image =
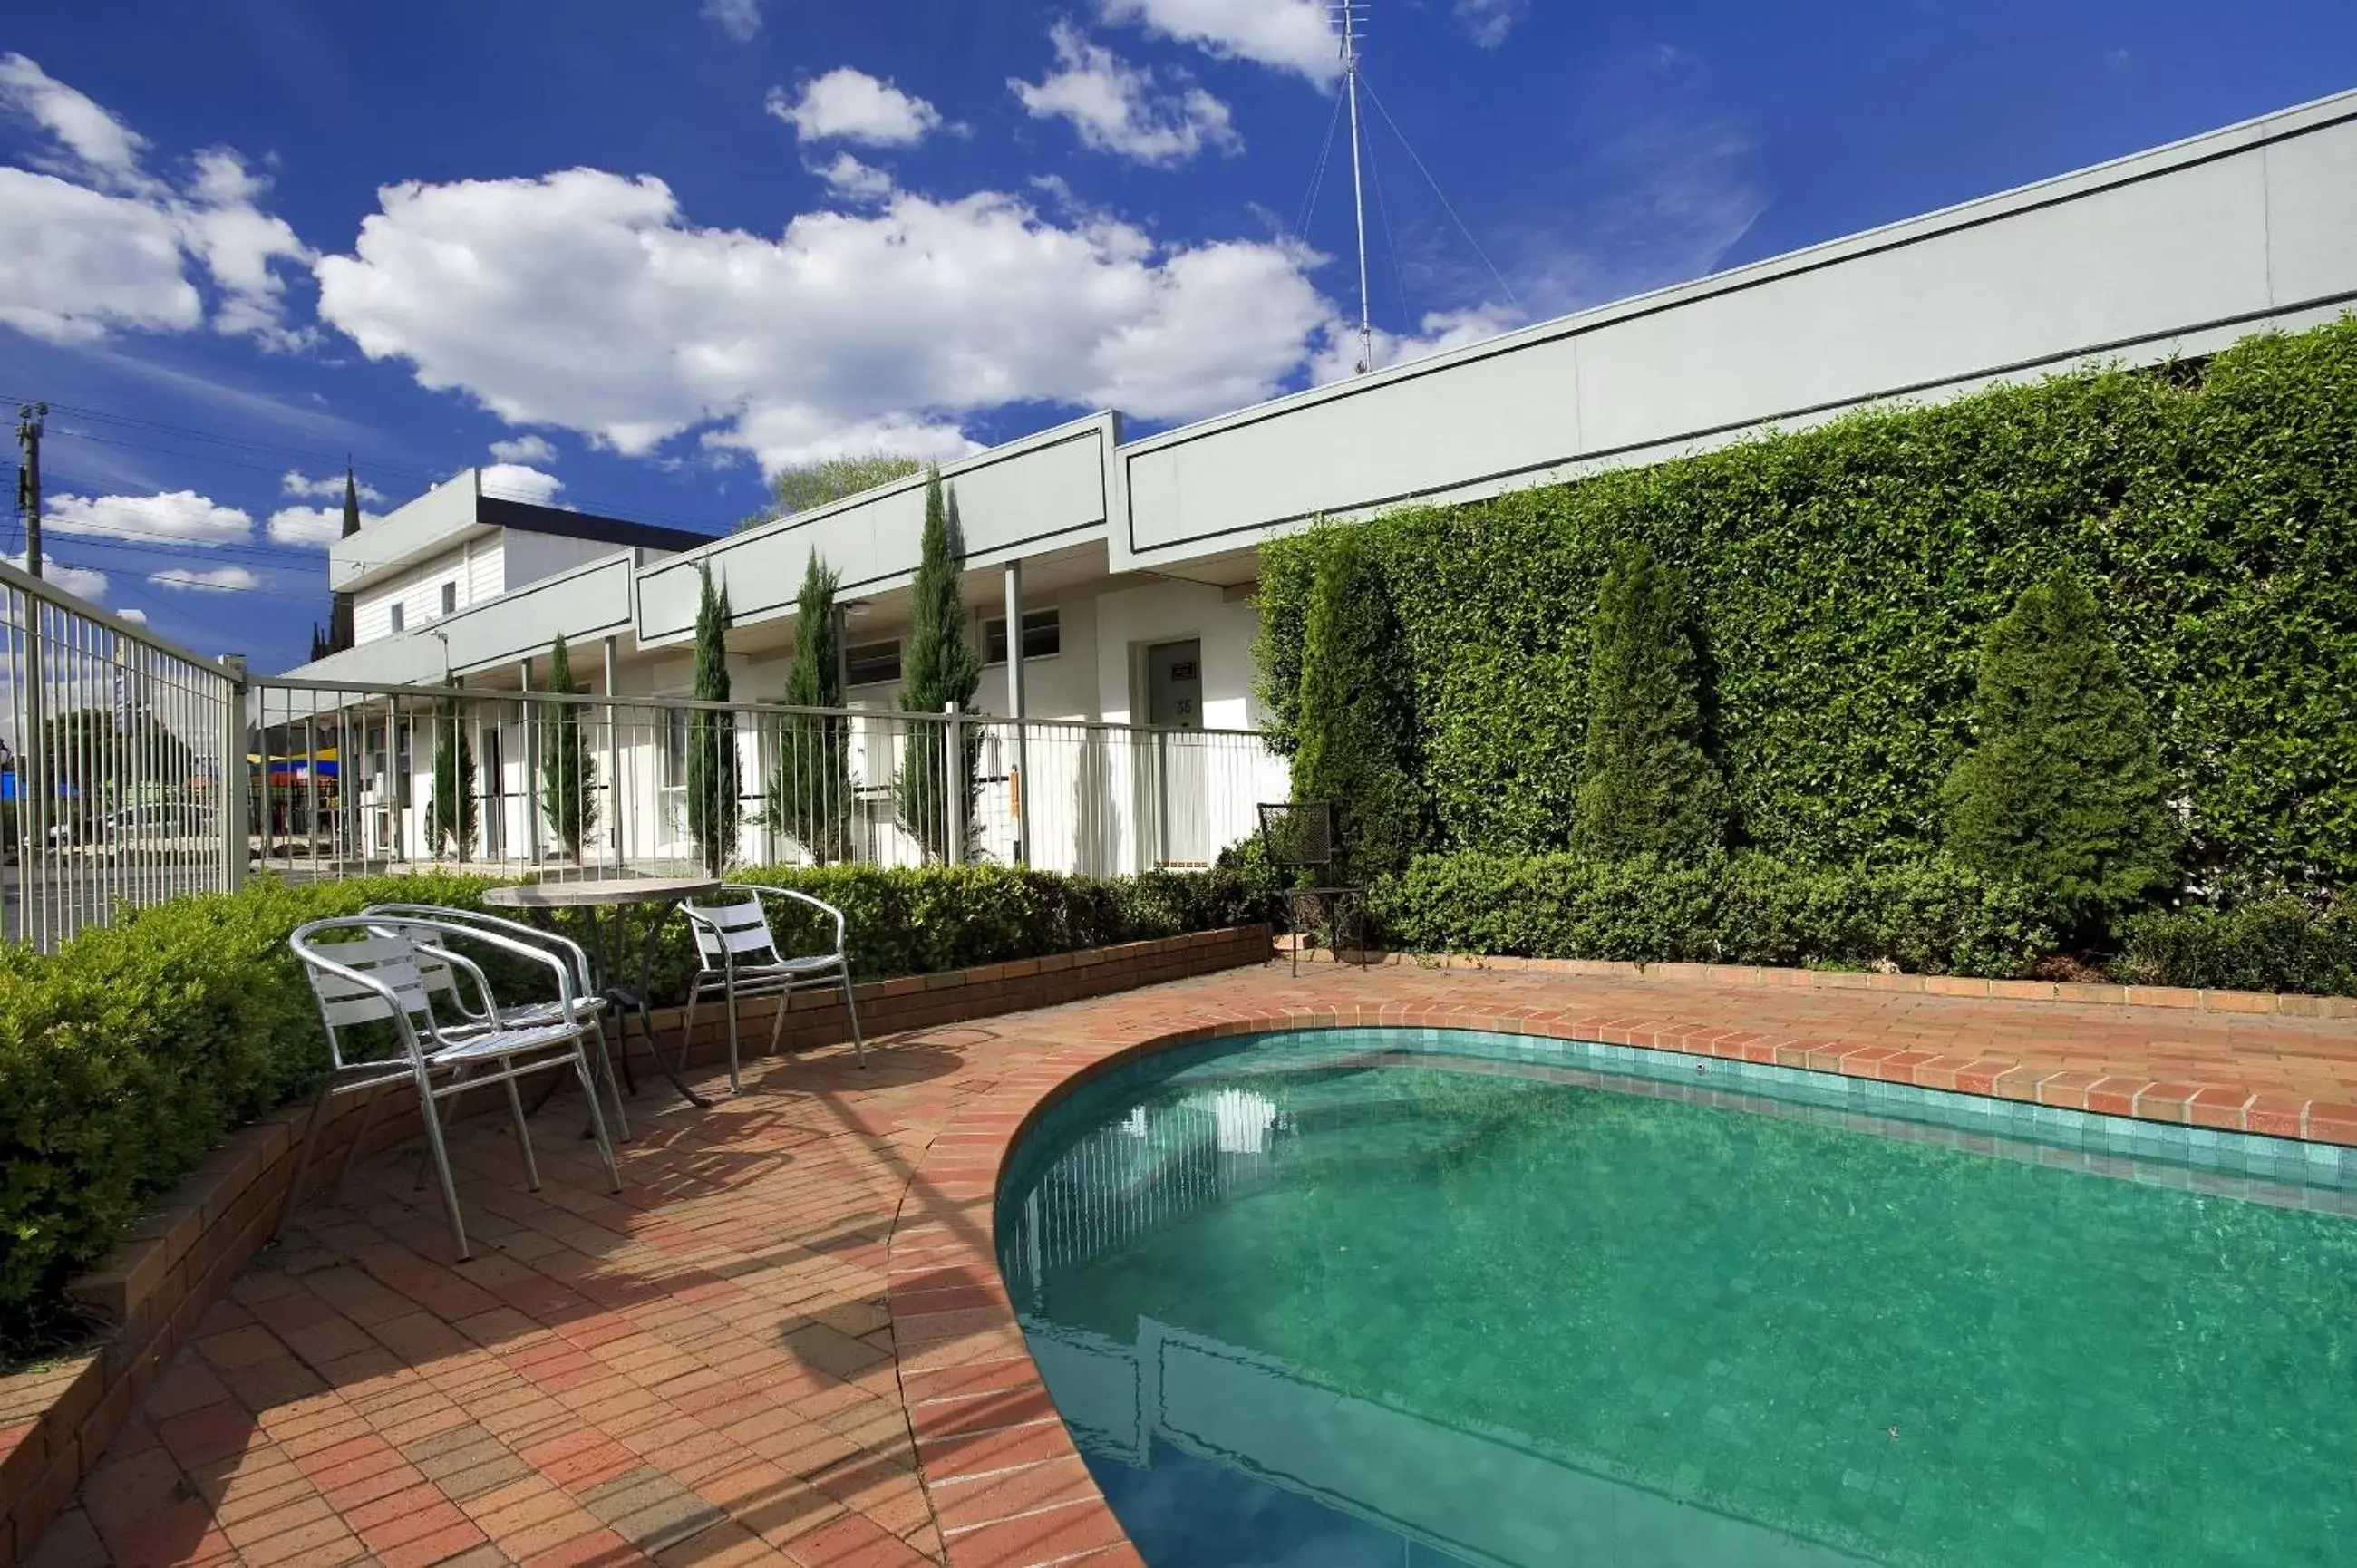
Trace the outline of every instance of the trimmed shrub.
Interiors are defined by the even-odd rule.
[[[981,660],[967,639],[965,612],[959,587],[963,544],[954,490],[944,490],[937,467],[929,473],[920,559],[911,586],[910,628],[899,706],[905,712],[939,715],[948,708],[972,714],[981,673]],[[972,828],[982,736],[980,725],[963,727],[957,758],[948,757],[947,725],[920,723],[909,725],[905,754],[895,783],[899,821],[933,860],[949,858],[952,811],[963,814],[959,824],[969,854],[977,837]]]
[[[1942,856],[1859,868],[1806,868],[1754,853],[1675,860],[1647,854],[1605,860],[1568,854],[1504,857],[1470,852],[1418,858],[1405,875],[1377,883],[1370,901],[1383,939],[1407,950],[1546,958],[1892,969],[1920,972],[2011,976],[2057,950],[2057,937],[2017,890],[1984,880]]]
[[[540,810],[563,851],[578,858],[584,856],[589,836],[597,825],[599,814],[596,795],[597,769],[590,745],[582,729],[580,707],[564,703],[543,726],[541,742],[544,753],[541,761]],[[577,694],[579,691],[571,674],[567,642],[561,632],[552,644],[545,691],[557,694]]]
[[[2302,992],[2357,997],[2357,911],[2344,905],[2319,909],[2295,898],[2276,898],[2230,910],[2156,911],[2131,918],[2126,927],[2125,950],[2115,971],[2127,983],[2269,992]]]
[[[1594,616],[1589,710],[1572,842],[1578,852],[1599,859],[1643,854],[1687,857],[1724,846],[1726,833],[1724,785],[1706,748],[1695,651],[1684,617],[1683,575],[1658,563],[1642,542],[1623,547],[1602,582]]]
[[[1589,618],[1605,568],[1622,542],[1641,541],[1688,575],[1704,616],[1719,756],[1747,843],[1792,863],[1836,865],[1921,854],[1938,843],[1942,785],[1969,746],[1974,671],[1987,631],[2026,586],[2068,568],[2096,589],[2128,679],[2148,701],[2169,798],[2189,802],[2190,866],[2203,883],[2243,893],[2357,884],[2357,721],[2346,672],[2357,665],[2357,319],[2300,334],[2248,339],[2190,373],[2111,371],[1998,389],[1934,406],[1876,412],[1677,460],[1456,507],[1411,509],[1357,526],[1389,592],[1418,712],[1418,784],[1434,809],[1437,845],[1515,854],[1566,848],[1581,776],[1589,700]],[[1259,583],[1265,713],[1280,748],[1296,745],[1303,629],[1324,536],[1315,531],[1265,544]]]
[[[472,852],[476,842],[479,805],[474,789],[475,768],[468,723],[456,699],[438,703],[434,724],[433,784],[427,811],[428,831],[437,857],[447,850],[462,861]]]
[[[849,854],[853,791],[848,765],[848,720],[832,716],[795,714],[780,722],[778,760],[765,792],[764,822],[774,831],[787,834],[816,863],[825,864]],[[784,692],[786,704],[808,708],[841,708],[843,702],[835,598],[840,578],[813,550],[807,557],[804,576],[798,594],[794,623],[795,649]]]
[[[2017,883],[2032,893],[2064,929],[2080,938],[2107,939],[2117,916],[2175,883],[2177,834],[2164,802],[2165,785],[2145,704],[2127,681],[2092,595],[2074,576],[2063,574],[2024,590],[2012,611],[1992,628],[1979,672],[1974,709],[1978,743],[1957,765],[1945,785],[1946,843],[1958,860],[1987,877]]]
[[[740,803],[737,752],[734,714],[695,708],[689,714],[685,764],[685,802],[688,829],[704,866],[716,876],[736,857]],[[699,606],[694,627],[692,695],[697,701],[725,703],[731,698],[731,681],[726,664],[726,635],[733,618],[726,585],[716,586],[707,563],[699,567]]]
[[[1305,632],[1298,709],[1299,746],[1290,773],[1294,799],[1331,802],[1338,835],[1335,876],[1355,881],[1403,869],[1422,842],[1424,808],[1412,781],[1414,707],[1399,674],[1398,633],[1386,595],[1355,534],[1342,530],[1328,540],[1320,556]]]

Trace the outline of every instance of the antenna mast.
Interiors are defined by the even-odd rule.
[[[1351,131],[1361,312],[1360,333],[1361,348],[1356,372],[1363,375],[1372,370],[1372,326],[1369,290],[1364,197],[1361,166],[1359,86],[1361,61],[1359,39],[1368,0],[1340,0],[1335,8],[1340,24],[1341,57],[1345,70]]]

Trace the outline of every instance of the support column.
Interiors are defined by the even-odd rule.
[[[539,850],[540,813],[537,798],[537,749],[540,728],[532,703],[534,659],[528,655],[520,660],[520,714],[522,734],[523,852],[528,864],[537,866],[540,858]]]
[[[1011,559],[1004,568],[1004,593],[1006,627],[1006,716],[1012,722],[1013,758],[1009,766],[1011,808],[1013,819],[1012,864],[1027,867],[1030,862],[1030,841],[1028,803],[1028,729],[1024,680],[1022,562]]]
[[[620,772],[617,704],[613,701],[616,694],[618,654],[617,637],[609,634],[603,639],[603,689],[608,700],[605,708],[607,730],[607,815],[608,840],[612,849],[614,870],[619,875],[624,866],[623,790]]]

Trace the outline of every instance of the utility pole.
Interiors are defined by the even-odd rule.
[[[42,502],[39,455],[48,405],[42,402],[20,405],[17,435],[23,454],[19,479],[19,504],[26,521],[27,574],[37,578],[41,575],[42,563],[40,527]]]
[[[1346,81],[1351,130],[1361,311],[1360,335],[1362,348],[1356,371],[1362,375],[1372,370],[1372,330],[1363,185],[1362,180],[1359,100],[1360,54],[1358,46],[1360,16],[1366,0],[1340,0],[1341,48]]]

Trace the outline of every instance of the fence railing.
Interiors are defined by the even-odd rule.
[[[191,652],[11,566],[0,564],[0,702],[6,734],[0,736],[0,933],[49,950],[83,926],[108,921],[119,911],[183,894],[234,886],[247,865],[240,690],[242,670]]]
[[[675,871],[708,864],[865,863],[890,865],[989,862],[1099,875],[1210,864],[1222,847],[1254,832],[1257,802],[1285,798],[1286,767],[1254,732],[1161,729],[1094,723],[637,697],[264,681],[253,683],[247,706],[254,774],[250,826],[256,863],[284,873],[331,875],[441,863],[551,875]]]

